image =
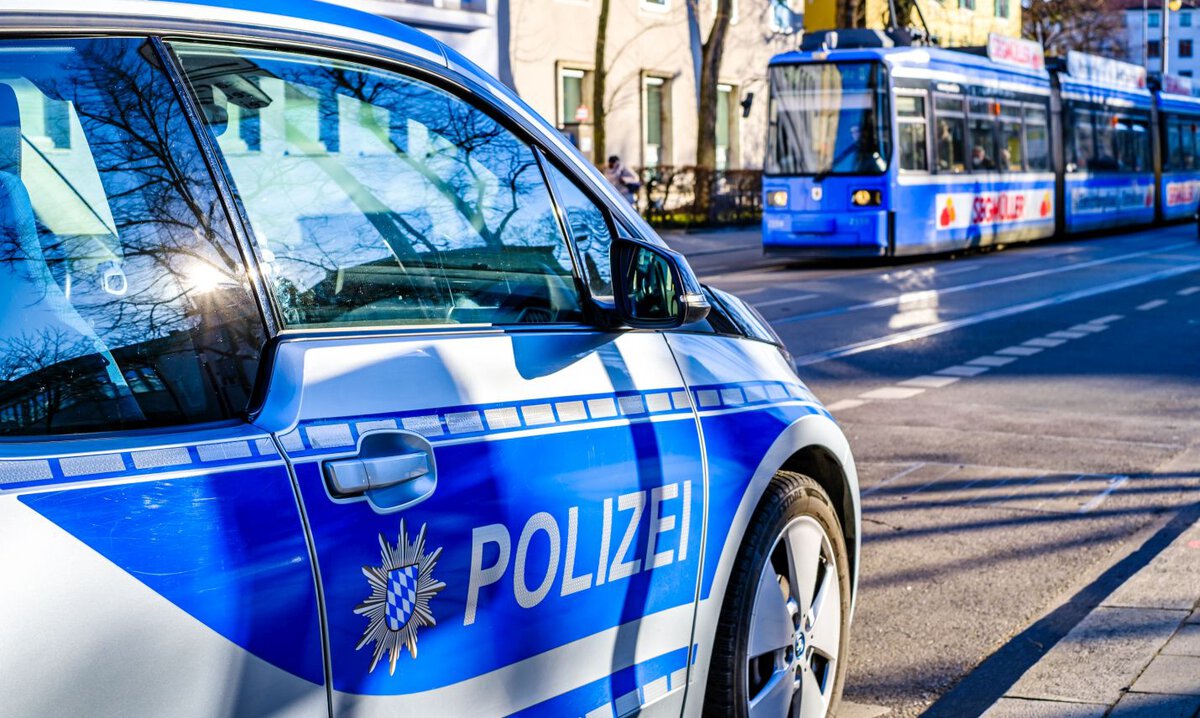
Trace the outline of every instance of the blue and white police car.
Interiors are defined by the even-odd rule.
[[[854,462],[842,432],[796,376],[776,335],[739,299],[706,288],[555,131],[501,85],[437,41],[392,21],[307,1],[186,3],[114,0],[86,8],[73,0],[6,0],[0,15],[0,716],[404,715],[409,716],[827,716],[841,693],[858,558],[859,502]]]

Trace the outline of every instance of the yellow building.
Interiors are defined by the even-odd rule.
[[[942,47],[986,45],[989,32],[1012,37],[1021,37],[1021,0],[913,0],[919,8],[931,34]],[[847,0],[807,0],[804,23],[806,31],[834,29],[840,25],[841,5]],[[883,29],[888,15],[888,0],[859,0],[865,3],[866,28]],[[917,24],[917,13],[913,12],[913,23]]]

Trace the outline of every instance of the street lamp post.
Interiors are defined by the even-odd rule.
[[[1169,57],[1170,53],[1169,38],[1169,33],[1170,17],[1172,12],[1177,11],[1182,7],[1182,0],[1164,0],[1162,4],[1161,33],[1161,74],[1166,75],[1169,71]]]

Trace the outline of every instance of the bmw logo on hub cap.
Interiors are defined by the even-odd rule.
[[[401,648],[406,646],[413,659],[417,654],[417,628],[424,626],[435,626],[436,622],[429,608],[430,599],[446,587],[445,583],[433,579],[432,572],[442,551],[440,547],[427,555],[425,551],[426,526],[423,525],[414,542],[408,542],[405,525],[402,519],[397,543],[394,548],[384,535],[380,533],[381,565],[362,567],[371,589],[370,597],[354,609],[356,614],[367,616],[369,623],[356,649],[361,649],[369,643],[374,643],[370,672],[374,670],[386,652],[389,656],[389,674],[394,675]]]

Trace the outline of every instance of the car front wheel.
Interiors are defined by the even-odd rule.
[[[834,714],[842,691],[845,649],[848,636],[850,581],[848,555],[840,524],[827,493],[811,478],[791,472],[778,473],[756,511],[739,550],[719,620],[705,703],[704,716],[820,718]]]

